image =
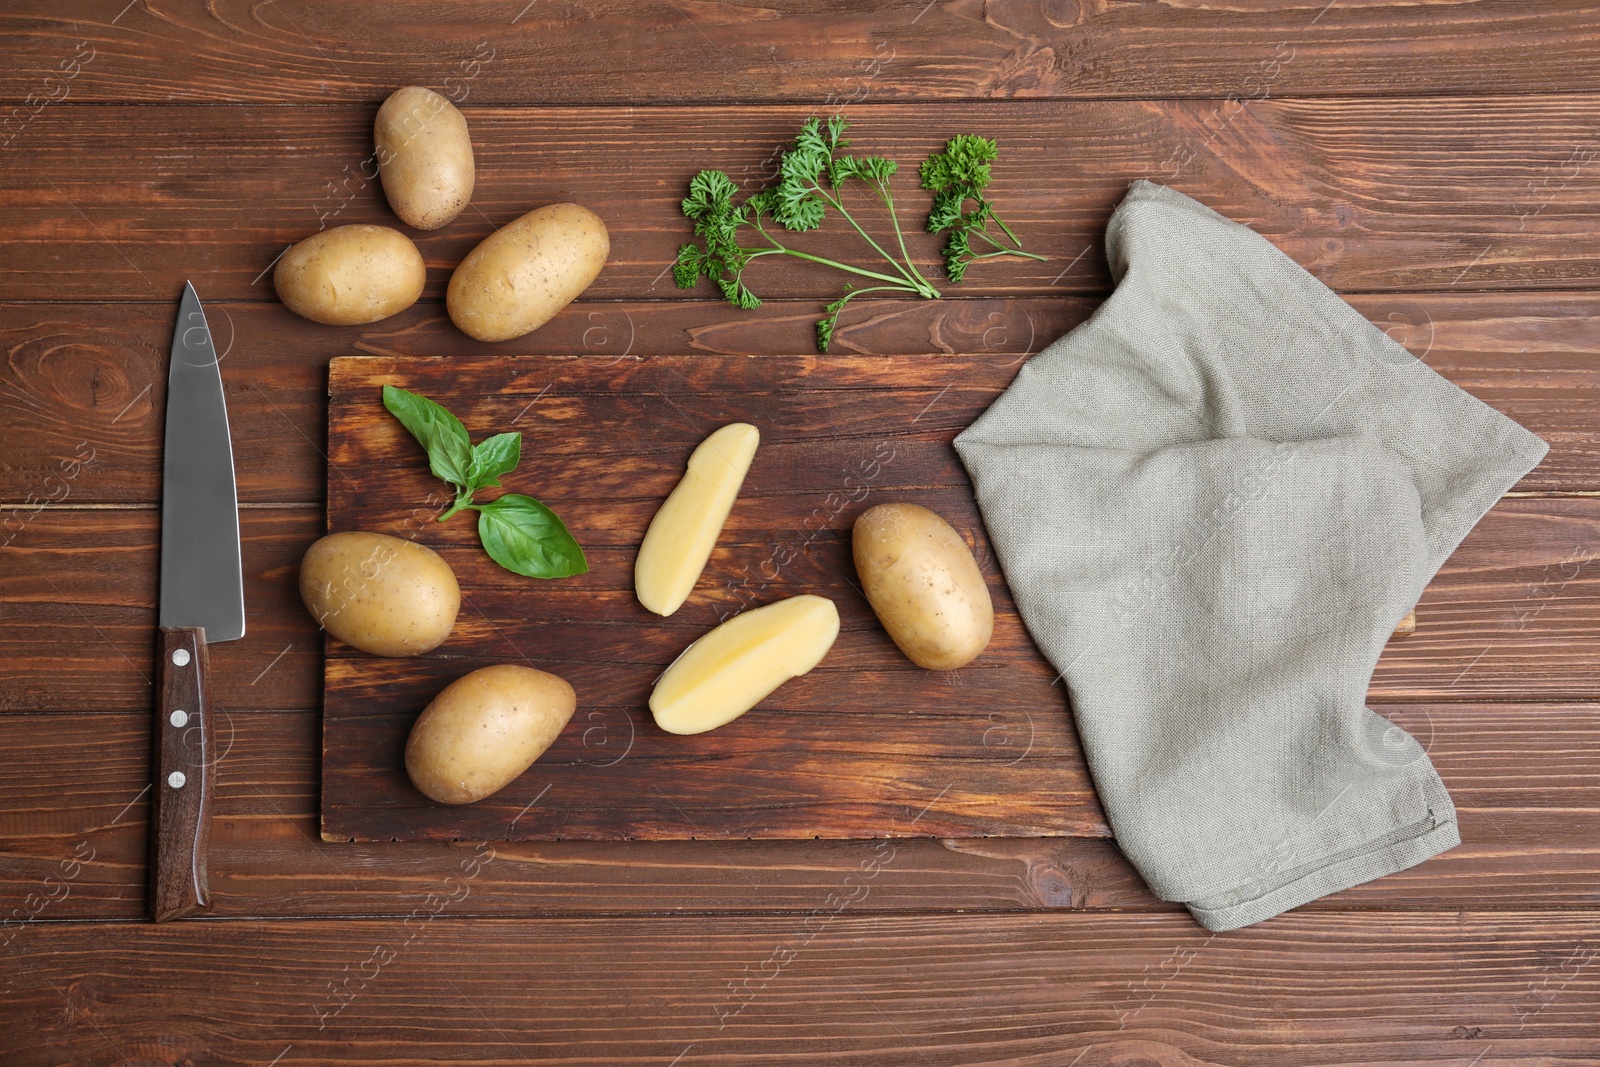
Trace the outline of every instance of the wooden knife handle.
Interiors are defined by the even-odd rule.
[[[206,859],[210,820],[210,801],[214,776],[211,713],[206,691],[208,656],[203,628],[162,627],[159,631],[157,677],[158,696],[152,749],[154,766],[150,829],[149,901],[152,920],[158,923],[203,912],[210,908]]]

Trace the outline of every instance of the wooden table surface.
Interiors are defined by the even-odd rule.
[[[1570,0],[1147,3],[926,0],[754,5],[688,0],[339,4],[284,0],[8,0],[0,20],[0,751],[0,1064],[834,1064],[839,1065],[1600,1064],[1600,440],[1600,4]],[[1392,644],[1374,676],[1372,703],[1423,740],[1459,807],[1463,845],[1424,864],[1238,932],[1211,935],[1147,891],[1105,836],[857,841],[322,843],[317,832],[322,642],[294,591],[297,559],[323,528],[326,364],[337,355],[797,353],[834,278],[806,269],[760,271],[765,306],[740,313],[663,275],[687,228],[675,205],[695,169],[717,165],[754,187],[803,117],[846,106],[862,148],[914,162],[955,132],[999,137],[994,197],[1045,263],[987,263],[942,301],[852,305],[835,350],[871,354],[966,352],[1017,361],[1086,316],[1109,291],[1101,231],[1130,178],[1159,179],[1258,229],[1440,372],[1547,438],[1552,452],[1465,541],[1422,599],[1417,635]],[[220,343],[238,465],[249,636],[212,650],[223,737],[210,861],[214,916],[156,927],[142,922],[163,382],[175,303],[186,277],[200,288]],[[420,304],[373,326],[334,330],[293,318],[263,275],[282,248],[328,224],[393,221],[367,165],[374,108],[394,87],[428,84],[460,101],[472,128],[479,174],[473,207],[447,229],[418,237],[430,276]],[[490,229],[541,203],[572,199],[599,211],[613,233],[612,261],[585,297],[533,335],[495,347],[467,341],[443,317],[449,268]]]

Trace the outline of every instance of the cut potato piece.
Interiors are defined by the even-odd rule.
[[[839,633],[840,621],[833,602],[816,595],[800,595],[740,614],[702,636],[678,657],[657,683],[648,702],[658,727],[673,734],[696,734],[720,727],[744,714],[789,679],[807,673],[825,657]]]
[[[732,423],[710,434],[691,454],[684,477],[656,513],[644,537],[635,565],[635,591],[642,606],[659,615],[670,616],[684,603],[701,574],[732,507],[759,444],[759,430],[746,423]]]

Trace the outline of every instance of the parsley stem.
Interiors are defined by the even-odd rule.
[[[927,295],[909,279],[901,278],[841,263],[788,248],[783,248],[785,253],[802,259],[837,268],[852,273],[891,283],[892,287],[918,295]]]
[[[903,291],[903,286],[897,285],[893,286],[878,286],[853,289],[837,301],[837,309],[842,309],[845,304],[855,297],[869,292],[890,290]]]
[[[1007,246],[997,241],[984,230],[980,228],[969,232],[982,238],[1000,251],[978,255],[974,255],[973,259],[986,258],[998,255],[1015,255],[1041,261],[1047,261],[1047,257],[1015,248]]]
[[[1020,240],[1005,222],[998,215],[991,212],[991,216],[1007,235],[1015,245],[1020,246]]]
[[[1009,247],[1002,244],[995,240],[985,229],[980,226],[972,229],[967,232],[971,235],[975,235],[987,241],[992,247],[1009,251]]]
[[[1047,261],[1047,257],[1025,251],[1002,247],[997,251],[971,255],[970,262],[983,259],[1010,255],[1026,257],[1041,262]]]
[[[859,275],[890,283],[903,290],[920,295],[927,295],[912,279],[903,276],[899,278],[802,252],[784,245],[774,239],[756,222],[756,230],[773,246],[772,249],[751,251],[750,258],[779,253],[829,266]]]
[[[839,315],[847,304],[855,297],[870,292],[891,290],[901,292],[907,291],[903,285],[889,285],[856,289],[847,288],[843,297],[826,306],[824,318],[816,323],[819,348],[824,352],[828,352]]]
[[[910,270],[881,247],[856,221],[843,205],[841,199],[833,196],[819,185],[814,185],[811,190],[828,202],[839,212],[868,244],[896,269],[918,294],[926,298],[938,298],[940,294],[926,280],[916,273],[913,266]],[[893,212],[891,203],[890,212],[892,218]]]
[[[887,208],[901,253],[906,263],[921,282],[932,291],[932,286],[916,267],[905,245],[902,231],[898,223],[897,213],[894,208],[892,196],[886,181],[880,179],[877,183],[880,198]],[[935,298],[938,293],[934,291]]]

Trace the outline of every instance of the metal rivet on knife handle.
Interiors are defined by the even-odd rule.
[[[152,917],[159,922],[204,912],[209,906],[205,851],[209,835],[210,802],[214,773],[208,718],[212,711],[207,696],[208,655],[204,629],[197,627],[161,627],[159,634],[161,644],[153,775],[157,787],[152,796],[152,834],[150,866]]]

